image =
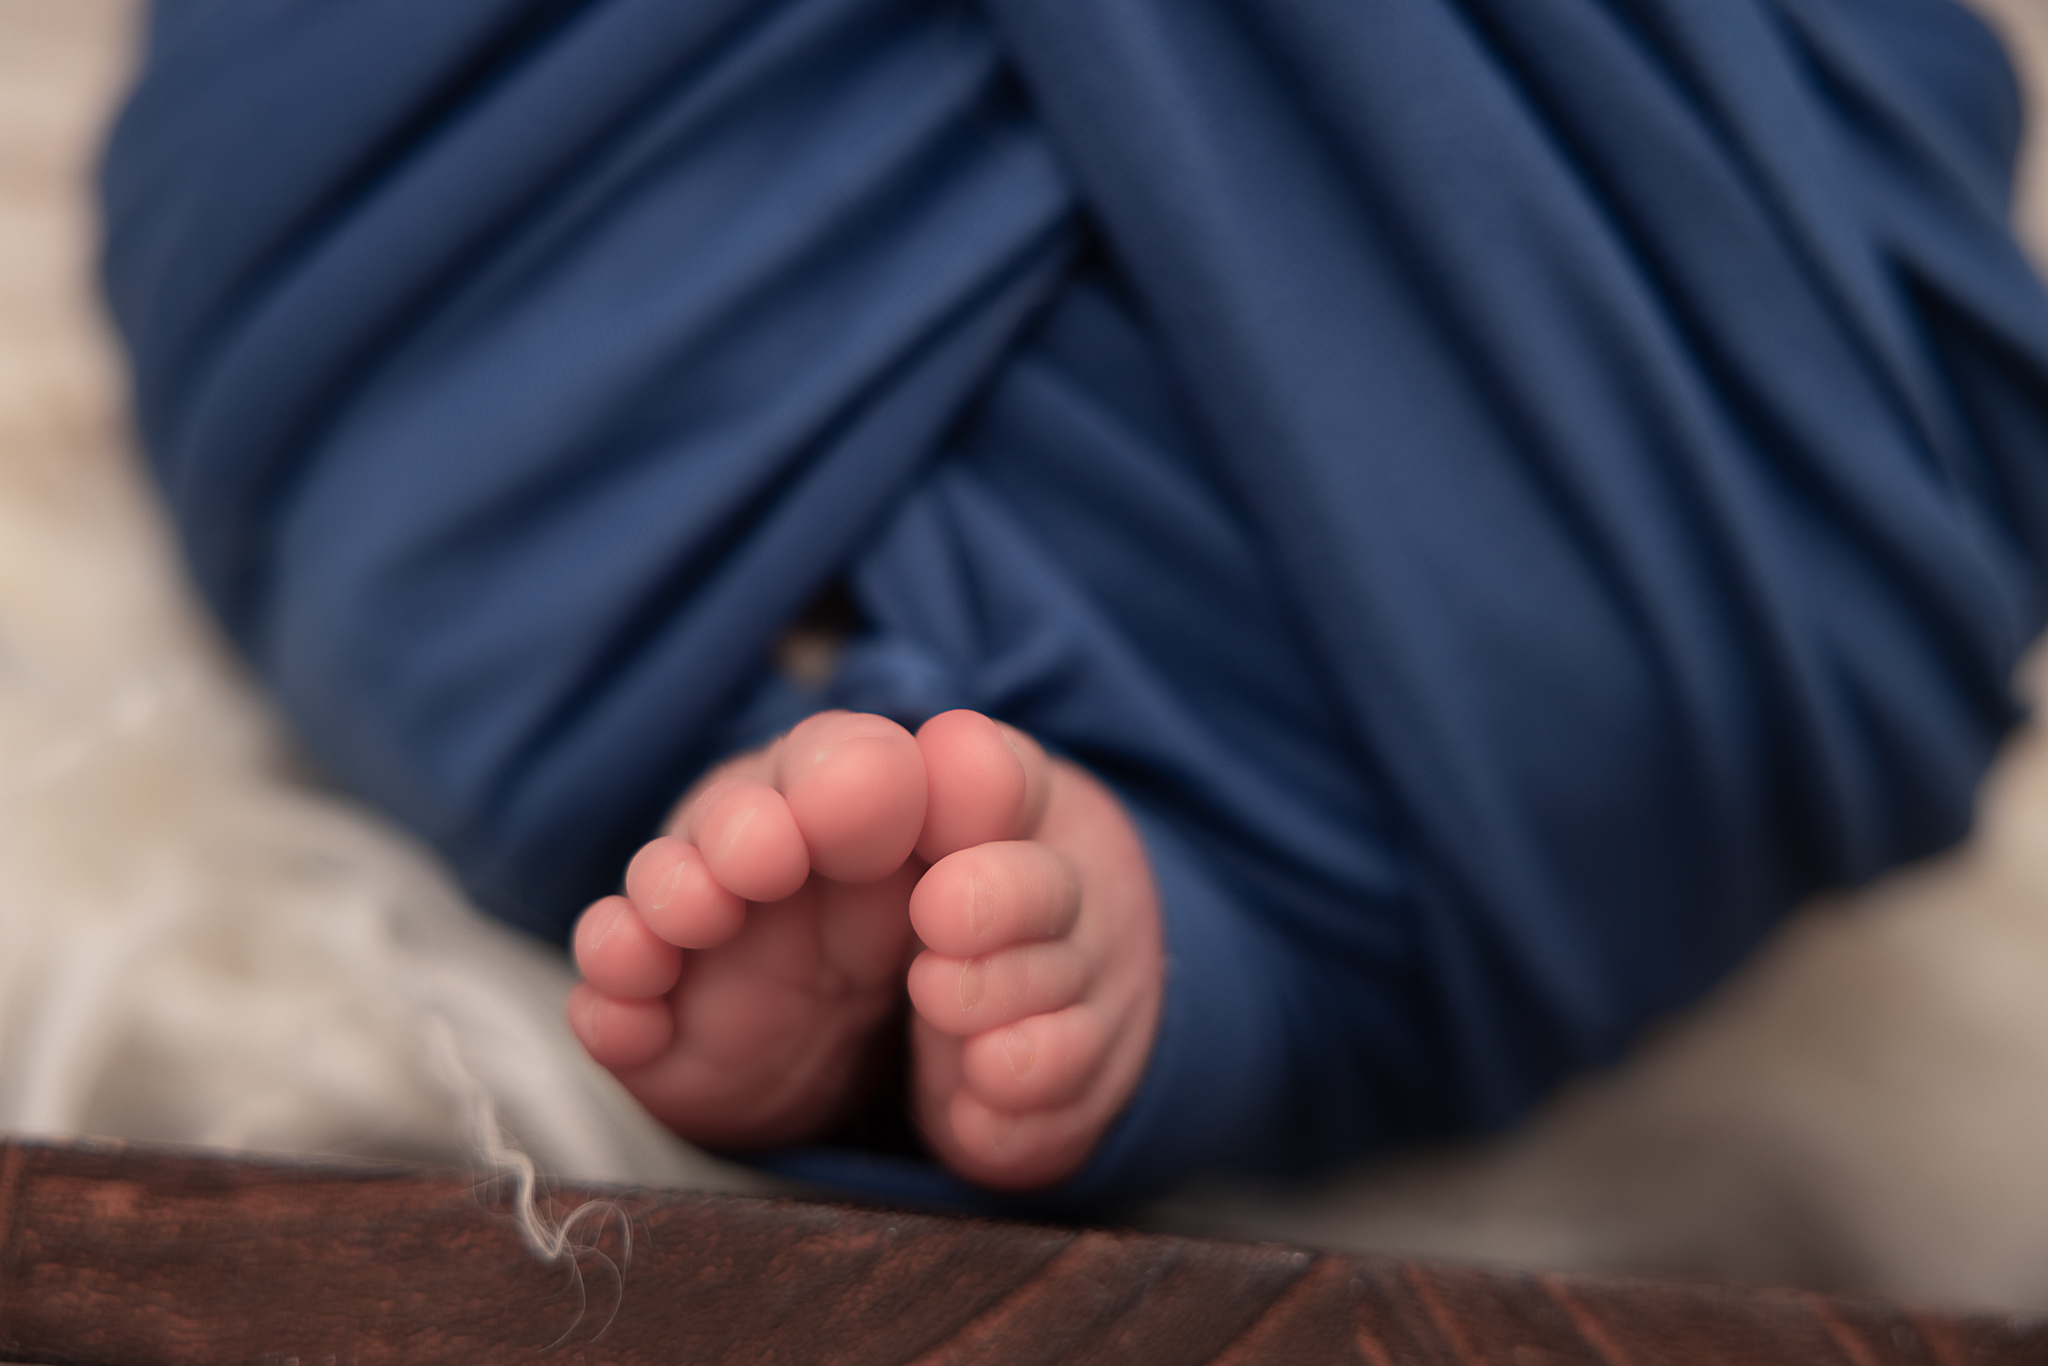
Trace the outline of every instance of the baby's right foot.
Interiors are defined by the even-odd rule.
[[[594,904],[577,929],[577,955],[588,980],[571,999],[571,1021],[588,1048],[657,1116],[685,1137],[721,1146],[759,1146],[824,1134],[858,1102],[871,1050],[892,1045],[886,1026],[901,996],[913,922],[925,948],[909,971],[916,1117],[942,1161],[971,1180],[1016,1189],[1051,1183],[1078,1168],[1134,1090],[1150,1048],[1164,980],[1156,902],[1141,843],[1117,800],[1081,768],[1048,759],[1029,738],[968,711],[933,718],[914,738],[881,718],[829,712],[713,774],[681,804],[671,834],[644,848],[627,873],[627,894]]]
[[[1118,799],[1084,768],[1048,757],[1029,737],[972,712],[952,712],[930,720],[917,735],[930,775],[930,805],[918,853],[934,862],[911,893],[910,916],[925,949],[911,966],[913,1101],[919,1126],[943,1163],[970,1181],[1022,1190],[1054,1183],[1079,1169],[1136,1089],[1151,1050],[1165,982],[1156,888],[1138,833]]]

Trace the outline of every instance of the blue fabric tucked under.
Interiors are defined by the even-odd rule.
[[[1139,1097],[1064,1200],[1133,1195],[1201,1166],[1299,1170],[1373,1147],[1508,1121],[1567,1070],[1612,1059],[1645,1022],[1695,998],[1805,892],[1860,879],[1958,838],[1989,754],[2015,716],[2005,680],[2042,618],[2048,515],[2048,302],[2004,228],[2019,95],[1990,35],[1948,0],[981,0],[160,0],[144,73],[106,158],[107,292],[135,357],[141,425],[204,590],[331,772],[439,845],[487,907],[557,937],[703,766],[827,704],[918,719],[964,705],[1011,720],[1104,775],[1138,814],[1163,890],[1171,967],[1162,1039]],[[807,694],[769,668],[771,639],[829,582],[846,584],[868,623],[827,689]],[[789,1161],[878,1191],[948,1193],[938,1179],[812,1155]]]

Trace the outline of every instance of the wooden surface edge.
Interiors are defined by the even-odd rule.
[[[2048,1361],[2048,1320],[1939,1314],[1807,1293],[1538,1273],[1094,1229],[1062,1228],[681,1191],[550,1186],[539,1232],[560,1238],[560,1256],[546,1262],[522,1239],[508,1186],[449,1172],[369,1164],[267,1160],[111,1143],[52,1143],[0,1140],[0,1360],[79,1366],[214,1362],[335,1363],[478,1361],[900,1363],[1263,1362],[1547,1366],[1711,1363],[1979,1366]]]

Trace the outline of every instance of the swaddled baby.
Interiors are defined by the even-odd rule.
[[[1017,0],[356,0],[348,6],[165,0],[106,165],[108,295],[135,359],[139,421],[202,588],[328,770],[434,842],[493,913],[574,945],[587,979],[569,1007],[578,1034],[650,1110],[685,1136],[881,1194],[970,1197],[955,1180],[1077,1204],[1147,1192],[1203,1167],[1298,1172],[1371,1149],[1506,1123],[1569,1070],[1613,1059],[1648,1021],[1697,999],[1800,897],[1937,849],[1965,830],[1974,784],[2015,713],[2005,680],[2042,620],[2048,494],[2048,303],[2004,227],[2019,98],[1993,39],[1949,0],[1407,0],[1116,0],[1058,7]],[[822,602],[839,645],[808,675],[776,667],[776,641]]]

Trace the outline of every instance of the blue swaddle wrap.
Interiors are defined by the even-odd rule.
[[[1805,892],[1867,877],[1961,836],[1976,782],[2015,713],[2006,678],[2041,622],[2048,528],[2048,302],[2005,229],[2019,95],[1990,34],[1947,0],[981,0],[159,0],[143,74],[106,158],[107,293],[135,360],[140,425],[204,591],[331,773],[438,845],[489,909],[558,938],[701,768],[825,705],[919,719],[961,705],[1004,717],[1101,773],[1137,813],[1161,884],[1171,967],[1159,1045],[1138,1098],[1063,1200],[1142,1193],[1200,1166],[1298,1170],[1374,1147],[1508,1121],[1569,1069],[1613,1059],[1646,1021],[1694,999]],[[771,640],[835,580],[866,621],[822,694],[771,668]],[[943,1194],[947,1184],[877,1158],[796,1163],[887,1194]]]

